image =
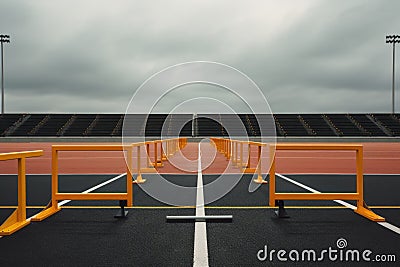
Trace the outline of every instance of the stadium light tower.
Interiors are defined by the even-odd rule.
[[[9,43],[10,41],[10,36],[8,35],[0,35],[1,51],[1,61],[2,77],[1,82],[2,88],[1,94],[2,92],[2,99],[1,114],[4,114],[4,78],[4,63],[3,65],[4,58],[3,60],[4,56],[3,47],[3,43]]]
[[[391,43],[393,44],[392,67],[392,114],[396,113],[395,112],[395,45],[396,43],[400,43],[400,35],[387,35],[386,38],[386,43]]]

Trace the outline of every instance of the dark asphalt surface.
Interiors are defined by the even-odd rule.
[[[189,208],[183,209],[171,208],[147,195],[140,187],[134,185],[134,206],[155,206],[160,208],[137,208],[129,209],[128,218],[116,220],[113,216],[119,208],[66,208],[42,222],[33,223],[12,235],[0,239],[0,266],[191,266],[193,256],[194,222],[166,222],[165,215],[193,215],[196,210]],[[307,266],[311,265],[364,266],[372,263],[343,261],[337,260],[331,263],[326,254],[323,261],[315,263],[309,261],[289,262],[283,263],[278,260],[275,253],[272,260],[259,261],[256,254],[266,246],[268,251],[282,249],[286,251],[312,249],[318,253],[327,248],[337,249],[337,240],[343,237],[347,242],[347,247],[341,250],[346,254],[346,249],[371,250],[373,256],[377,254],[394,254],[397,258],[397,263],[387,263],[381,266],[399,266],[400,256],[400,236],[389,230],[356,214],[352,210],[341,208],[330,209],[322,208],[287,208],[290,219],[277,219],[270,208],[255,209],[214,208],[222,206],[241,207],[245,206],[260,207],[268,205],[268,185],[262,185],[253,193],[248,192],[251,175],[245,175],[233,190],[206,208],[206,215],[221,214],[233,214],[232,222],[207,222],[208,249],[210,266],[267,266],[274,265]],[[400,187],[400,177],[396,175],[385,176],[365,175],[365,199],[369,205],[378,206],[385,205],[400,206],[400,199],[397,192]],[[287,175],[288,177],[324,192],[350,192],[355,190],[355,175]],[[28,205],[45,205],[50,199],[50,176],[42,175],[27,176],[27,193]],[[60,192],[80,192],[108,179],[115,175],[68,175],[60,177]],[[16,177],[3,175],[0,178],[0,206],[16,205]],[[374,209],[379,214],[395,225],[400,226],[400,209],[396,208]],[[164,177],[172,182],[187,186],[196,186],[196,175],[169,175]],[[286,206],[340,206],[331,201],[286,201]],[[277,192],[304,192],[306,191],[280,178],[277,178]],[[125,177],[124,177],[94,192],[124,192]],[[71,201],[68,206],[92,205],[101,206],[116,206],[118,201]],[[0,213],[0,220],[4,220],[13,210],[1,208]],[[203,175],[204,183],[210,183],[219,176],[213,175]],[[28,216],[36,213],[39,209],[28,209]],[[152,179],[152,175],[146,175],[146,179]]]

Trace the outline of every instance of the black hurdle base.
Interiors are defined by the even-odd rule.
[[[126,210],[125,209],[126,204],[127,206],[127,201],[125,200],[121,200],[119,201],[120,209],[116,215],[114,215],[114,218],[127,218],[128,211]]]
[[[274,211],[275,215],[279,218],[290,218],[290,217],[286,211],[284,205],[284,201],[282,200],[276,200],[275,204],[276,204],[277,207],[278,205],[278,210]]]

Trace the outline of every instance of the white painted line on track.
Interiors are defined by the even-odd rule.
[[[123,173],[104,182],[88,189],[80,193],[85,194],[86,194],[98,189],[106,185],[119,179],[127,174],[128,173]],[[70,200],[65,200],[58,203],[58,205],[59,207],[64,205],[72,201]]]
[[[123,173],[108,180],[102,183],[92,187],[80,193],[84,194],[92,192],[97,189],[98,189],[102,187],[119,179],[127,174],[128,173]],[[59,208],[60,207],[72,201],[70,200],[65,200],[58,203]],[[33,217],[37,215],[38,214],[36,214],[26,219],[30,221]]]
[[[209,266],[208,257],[207,239],[206,222],[195,222],[194,250],[193,265],[194,267],[201,266]],[[201,146],[200,148],[201,142],[198,145],[198,169],[196,203],[196,216],[205,216],[204,199],[203,180],[202,176],[201,157]]]
[[[321,192],[315,189],[301,183],[283,175],[276,173],[276,177],[277,176],[287,181],[296,185],[313,193],[321,193]],[[400,234],[400,228],[387,222],[377,222],[377,224],[378,224],[396,233],[396,234]],[[357,207],[347,202],[340,200],[334,200],[334,202],[335,202],[346,207],[350,209],[355,210]]]

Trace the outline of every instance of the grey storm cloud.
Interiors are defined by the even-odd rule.
[[[265,94],[273,111],[278,113],[363,112],[389,112],[391,108],[391,48],[385,42],[385,34],[400,34],[400,19],[397,13],[400,8],[400,2],[396,0],[362,0],[340,1],[321,0],[275,1],[97,1],[23,1],[3,0],[0,4],[0,33],[11,35],[11,43],[5,45],[6,112],[60,112],[119,113],[124,112],[135,90],[151,75],[169,66],[188,61],[202,60],[220,62],[235,67],[253,79]]]

